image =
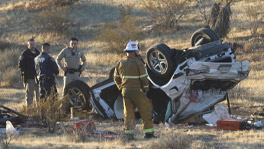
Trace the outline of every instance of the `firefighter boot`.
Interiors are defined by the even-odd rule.
[[[153,134],[155,133],[145,133],[144,139],[148,139],[157,138],[159,138]]]

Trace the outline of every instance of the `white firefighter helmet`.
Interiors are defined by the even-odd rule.
[[[138,51],[139,49],[138,43],[134,41],[130,41],[129,43],[128,41],[126,48],[125,47],[124,51]]]

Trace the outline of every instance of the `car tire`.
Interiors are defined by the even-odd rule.
[[[66,87],[64,91],[64,95],[68,97],[66,98],[69,98],[69,107],[72,107],[80,109],[88,110],[88,111],[92,110],[92,106],[90,100],[90,87],[84,82],[80,80],[73,80],[75,81],[70,82]]]
[[[158,44],[153,46],[147,50],[147,65],[150,70],[155,76],[163,78],[166,78],[171,76],[175,69],[175,63],[173,59],[173,50],[170,49],[166,44],[160,43]]]
[[[202,28],[197,30],[192,34],[191,39],[191,45],[194,46],[200,45],[215,41],[219,40],[219,37],[216,32],[209,28]]]

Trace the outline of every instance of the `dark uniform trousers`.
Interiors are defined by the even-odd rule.
[[[41,99],[45,98],[45,97],[50,95],[51,93],[56,94],[57,92],[55,81],[55,80],[51,78],[46,79],[42,78],[44,79],[40,79],[39,84],[40,82],[40,97]]]
[[[36,69],[37,75],[38,73],[40,92],[40,98],[43,99],[51,94],[54,95],[56,95],[57,91],[55,83],[55,79],[54,75],[58,75],[59,72],[58,67],[54,59],[44,52],[42,52],[39,56],[35,58]]]

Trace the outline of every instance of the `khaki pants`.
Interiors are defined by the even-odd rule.
[[[80,78],[80,72],[76,72],[72,74],[68,73],[67,72],[66,76],[64,76],[63,80],[64,78],[64,84],[62,93],[64,96],[64,92],[65,88],[67,85],[68,84],[72,81],[77,80]]]
[[[129,134],[133,134],[133,133],[135,126],[135,108],[137,107],[139,111],[142,118],[142,122],[143,128],[145,133],[152,133],[154,132],[152,118],[152,105],[150,101],[143,92],[139,91],[139,89],[132,89],[124,88],[123,87],[122,92],[124,107],[124,117],[125,129],[125,133]]]
[[[39,87],[35,80],[36,79],[27,79],[27,82],[25,83],[26,93],[25,97],[27,106],[28,106],[32,105],[33,101],[34,93],[35,91],[35,99],[37,103],[39,100]]]

